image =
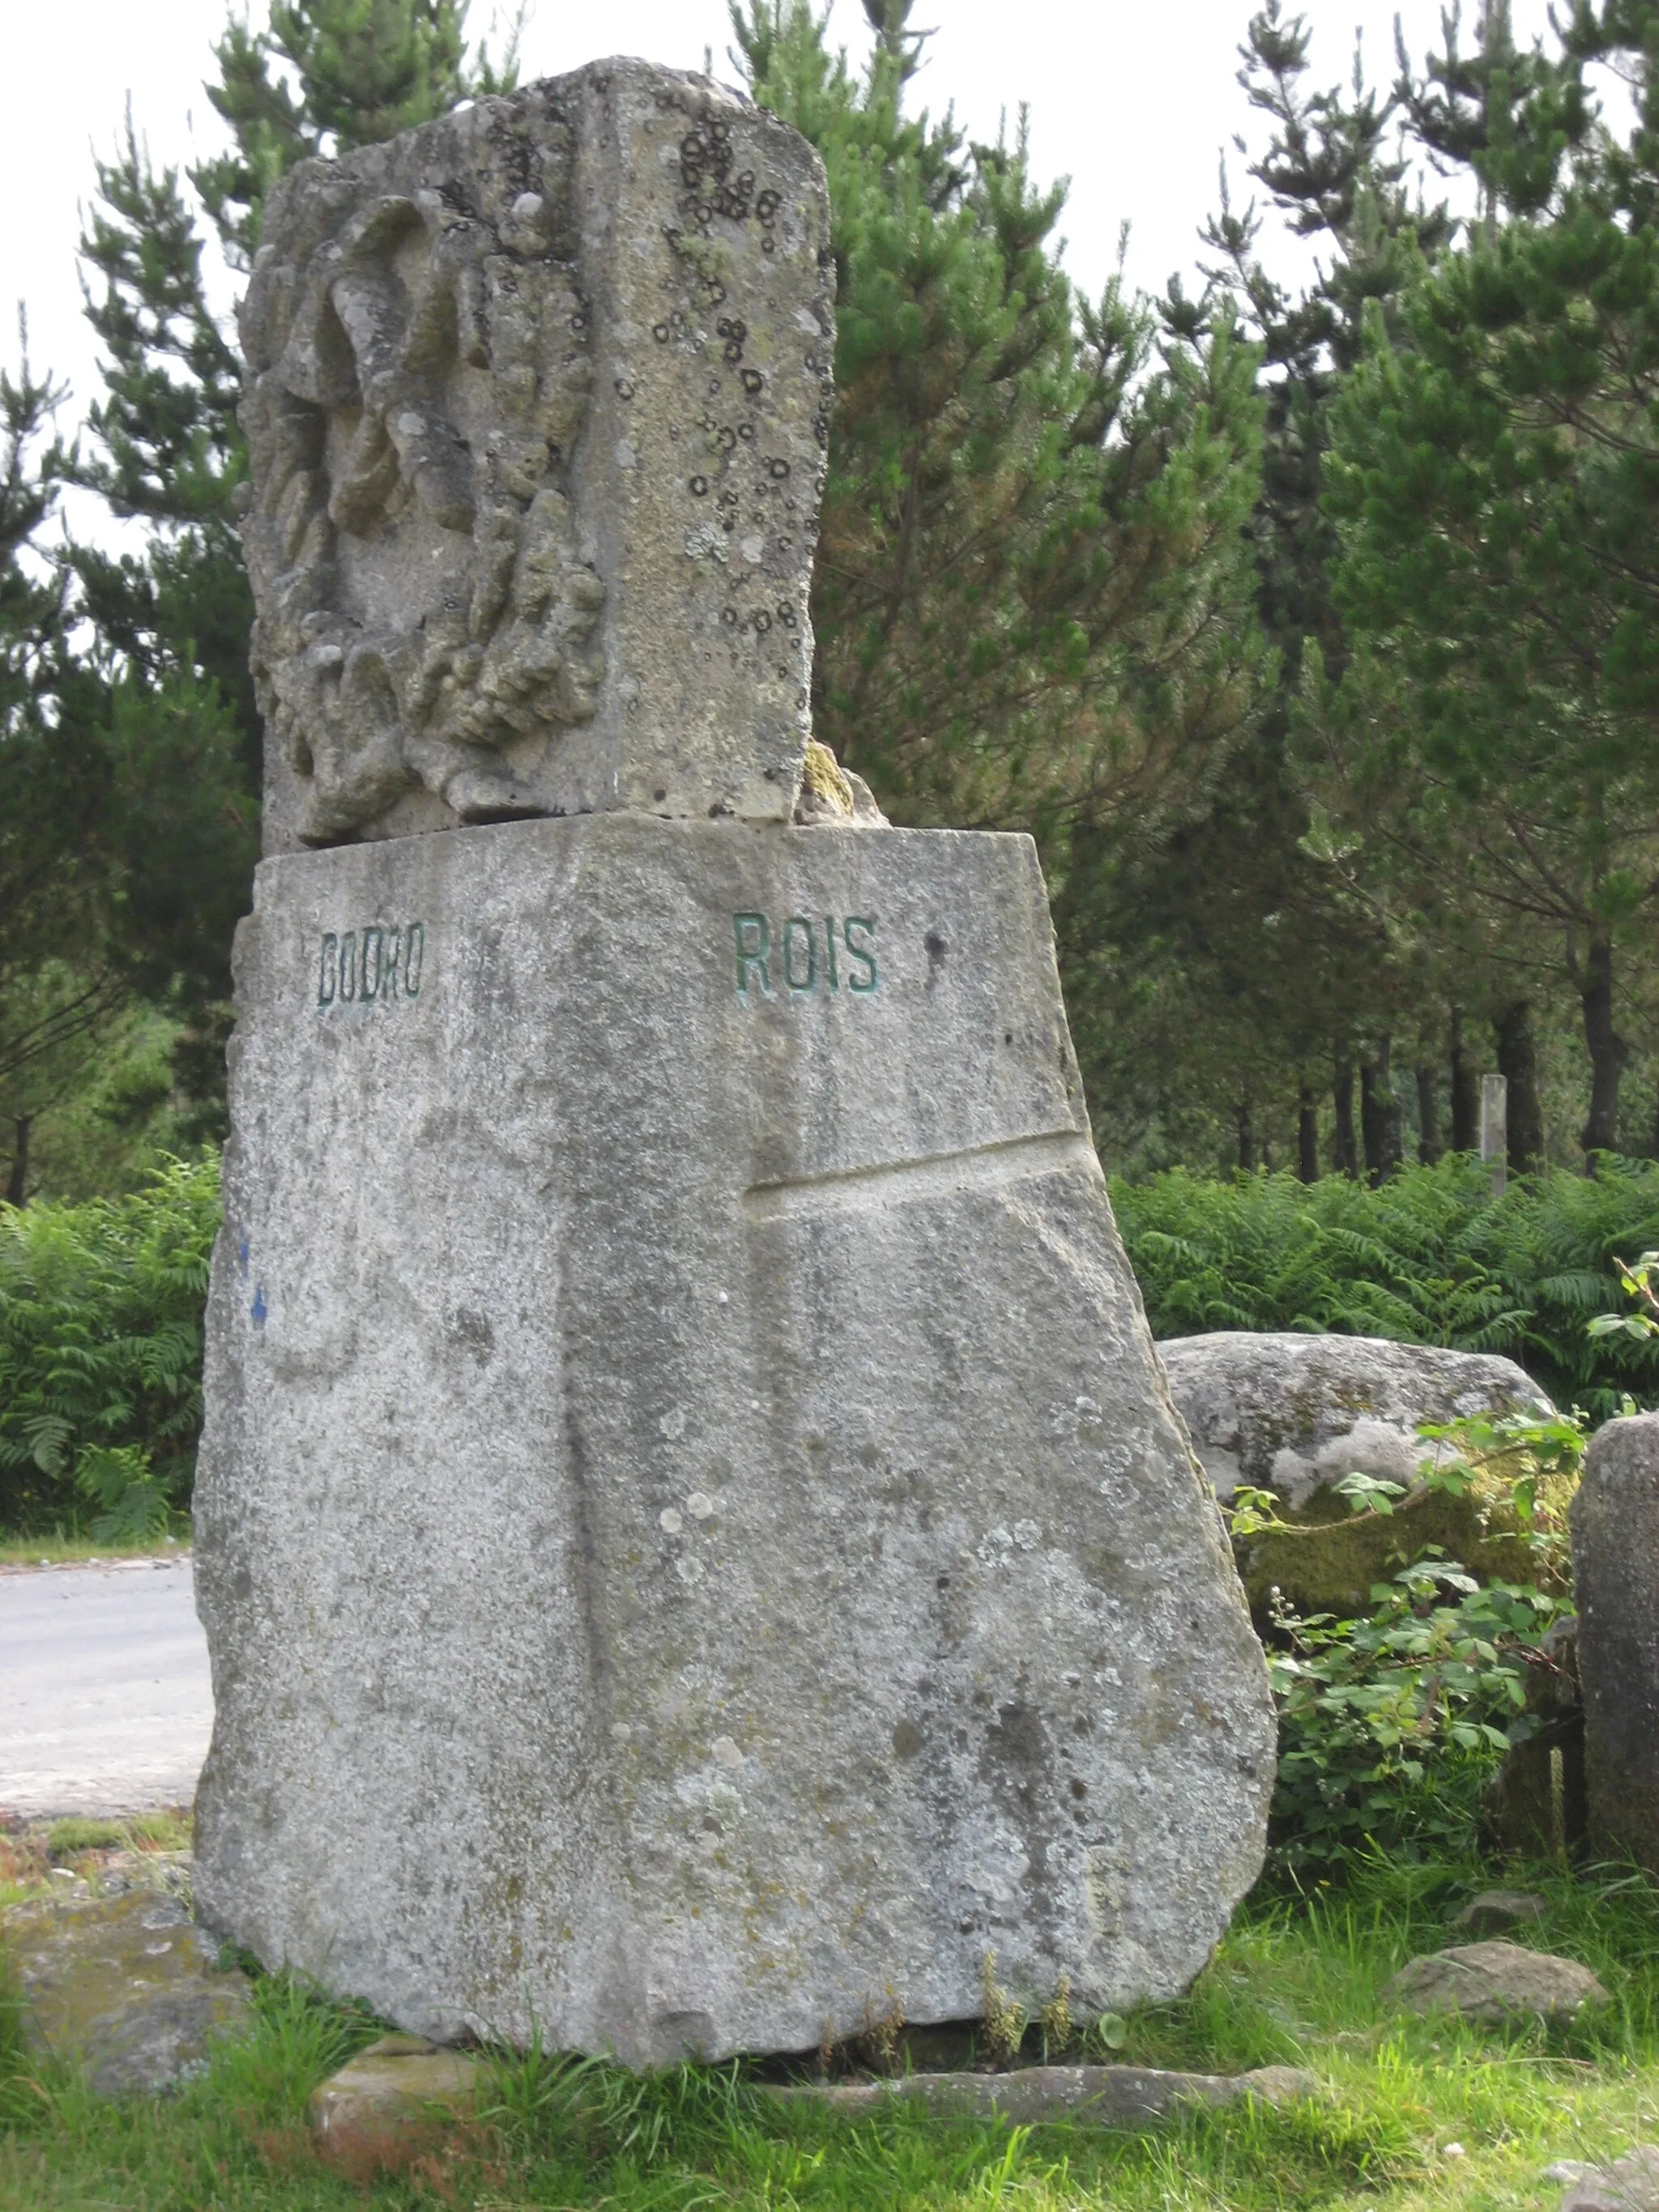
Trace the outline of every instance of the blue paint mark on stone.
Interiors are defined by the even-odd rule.
[[[263,1286],[258,1285],[250,1309],[252,1318],[257,1326],[263,1326],[267,1316],[268,1310],[264,1296]]]
[[[244,1277],[247,1275],[250,1254],[250,1245],[246,1237],[240,1241],[239,1254],[240,1271]]]

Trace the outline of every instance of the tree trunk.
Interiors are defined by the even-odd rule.
[[[1358,1176],[1358,1158],[1353,1113],[1354,1068],[1352,1058],[1342,1057],[1335,1062],[1333,1087],[1334,1113],[1334,1170],[1355,1181]]]
[[[1451,1149],[1456,1152],[1472,1152],[1479,1149],[1480,1073],[1466,1052],[1462,1026],[1462,1010],[1454,1006],[1450,1013],[1449,1061],[1450,1065]]]
[[[1392,1177],[1403,1164],[1400,1106],[1393,1091],[1390,1069],[1391,1042],[1386,1036],[1380,1040],[1373,1060],[1361,1061],[1361,1123],[1368,1179],[1374,1187]]]
[[[33,1115],[24,1115],[16,1117],[15,1123],[15,1150],[7,1192],[7,1202],[15,1207],[21,1208],[26,1203],[30,1139]]]
[[[1298,1155],[1297,1176],[1304,1184],[1312,1184],[1319,1179],[1317,1108],[1312,1086],[1304,1079],[1299,1087],[1297,1133]]]
[[[1513,1174],[1533,1174],[1543,1166],[1543,1129],[1529,1001],[1521,999],[1500,1009],[1493,1017],[1498,1069],[1507,1079],[1507,1165]]]
[[[1415,1070],[1419,1130],[1418,1151],[1419,1162],[1425,1165],[1433,1165],[1443,1155],[1438,1127],[1438,1068],[1432,1064],[1419,1063]]]
[[[1592,1085],[1589,1110],[1580,1142],[1587,1156],[1587,1172],[1594,1173],[1595,1153],[1618,1151],[1619,1095],[1622,1073],[1629,1055],[1629,1047],[1614,1028],[1613,947],[1606,936],[1595,936],[1588,948],[1580,988],[1585,1041],[1591,1065]]]
[[[1250,1100],[1246,1097],[1238,1102],[1236,1110],[1237,1141],[1237,1165],[1243,1172],[1254,1172],[1256,1166],[1256,1152]]]

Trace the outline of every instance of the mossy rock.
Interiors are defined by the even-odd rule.
[[[250,1985],[240,1972],[217,1966],[218,1946],[194,1924],[179,1901],[150,1889],[137,1889],[112,1898],[40,1898],[0,1911],[0,1948],[21,2002],[24,2033],[34,2047],[83,2064],[93,2091],[106,2096],[170,2090],[204,2072],[212,2040],[247,2027],[251,2020]]]
[[[1285,1606],[1298,1613],[1330,1613],[1346,1618],[1370,1611],[1370,1589],[1434,1548],[1485,1583],[1496,1580],[1562,1589],[1560,1571],[1522,1534],[1505,1486],[1484,1486],[1478,1480],[1460,1495],[1431,1489],[1403,1500],[1388,1515],[1370,1511],[1269,1530],[1236,1540],[1235,1550],[1251,1611],[1260,1627],[1268,1620],[1276,1588]]]

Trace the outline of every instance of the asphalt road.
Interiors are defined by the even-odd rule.
[[[211,1730],[212,1703],[205,1642],[195,1613],[191,1562],[185,1558],[29,1570],[0,1574],[0,1813],[31,1818],[70,1814],[116,1814],[183,1803],[191,1799]]]

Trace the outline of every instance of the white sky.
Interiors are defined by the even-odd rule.
[[[1230,147],[1236,131],[1260,138],[1234,76],[1251,0],[1179,0],[1110,9],[1081,0],[917,0],[913,21],[938,27],[911,103],[939,110],[954,101],[958,121],[975,137],[994,137],[1000,114],[1029,104],[1034,167],[1039,180],[1070,175],[1072,193],[1062,224],[1073,277],[1097,293],[1115,264],[1120,224],[1130,222],[1129,274],[1137,284],[1159,290],[1172,270],[1191,270],[1198,256],[1197,230],[1216,202],[1218,155],[1227,146],[1237,204],[1246,197],[1243,161]],[[34,367],[49,367],[73,387],[63,426],[70,427],[97,390],[92,337],[82,317],[75,254],[81,204],[91,192],[93,151],[113,149],[127,97],[156,163],[188,164],[221,143],[222,128],[200,88],[211,67],[210,46],[227,20],[226,0],[0,0],[6,70],[0,103],[0,204],[9,210],[0,254],[0,361],[15,362],[14,301],[27,303]],[[606,0],[587,9],[537,0],[523,46],[524,76],[552,75],[616,52],[698,69],[711,46],[717,75],[732,80],[725,0]],[[1363,25],[1370,76],[1386,82],[1393,76],[1393,0],[1305,0],[1316,31],[1315,73],[1323,84],[1346,78],[1356,26]],[[1414,53],[1439,42],[1439,0],[1402,0],[1406,32]],[[869,43],[860,0],[837,0],[830,33],[860,57]],[[1544,0],[1516,0],[1517,35],[1543,25]],[[473,28],[488,24],[491,0],[474,0]]]

